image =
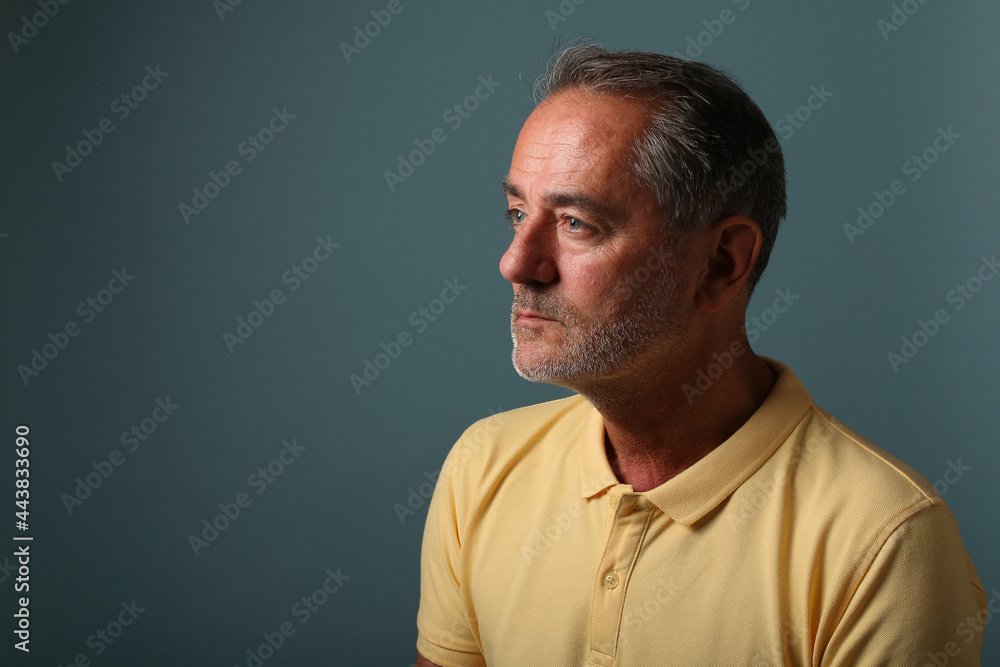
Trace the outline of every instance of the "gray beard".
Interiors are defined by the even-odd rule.
[[[512,362],[519,375],[529,381],[550,383],[577,388],[588,380],[612,376],[633,362],[655,342],[676,340],[685,325],[677,304],[679,286],[673,266],[660,268],[647,284],[623,281],[615,292],[617,308],[604,322],[585,321],[573,309],[566,306],[544,288],[523,284],[515,295],[511,310]],[[530,362],[518,359],[519,341],[529,342],[541,338],[542,332],[517,325],[517,310],[525,308],[561,322],[565,330],[558,344],[547,354]]]

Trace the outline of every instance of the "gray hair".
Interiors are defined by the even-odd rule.
[[[749,295],[766,267],[780,222],[786,213],[786,190],[784,162],[780,145],[763,113],[734,78],[720,69],[701,63],[648,52],[622,51],[612,52],[591,44],[574,44],[556,53],[546,73],[535,84],[534,96],[536,104],[559,92],[572,89],[598,93],[609,93],[651,102],[652,108],[647,128],[632,150],[628,164],[636,181],[655,195],[668,230],[682,237],[697,229],[732,215],[746,215],[759,225],[763,234],[762,248],[747,282]]]

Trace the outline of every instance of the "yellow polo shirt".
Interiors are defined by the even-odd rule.
[[[442,667],[569,667],[743,665],[978,665],[988,599],[965,551],[953,515],[925,477],[840,424],[818,406],[788,367],[764,358],[780,377],[764,403],[736,433],[689,469],[655,489],[640,493],[618,482],[606,459],[602,416],[580,395],[502,413],[473,424],[455,445],[445,462],[430,504],[423,538],[417,650]]]

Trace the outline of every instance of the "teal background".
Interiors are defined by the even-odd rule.
[[[0,441],[5,450],[0,497],[13,499],[14,427],[31,428],[31,655],[12,650],[13,574],[2,566],[4,664],[69,665],[81,652],[96,665],[246,665],[248,651],[289,620],[297,630],[265,665],[410,665],[414,659],[421,531],[427,507],[415,499],[464,427],[491,412],[563,396],[563,389],[523,382],[510,367],[509,289],[496,266],[510,238],[500,186],[518,130],[532,107],[527,93],[557,43],[583,36],[613,47],[680,53],[726,9],[736,18],[696,56],[735,74],[774,124],[807,102],[812,85],[834,93],[783,144],[789,177],[789,214],[748,316],[761,315],[781,288],[801,297],[753,344],[756,351],[790,364],[823,408],[936,481],[957,461],[971,469],[944,490],[985,588],[1000,588],[996,430],[1000,281],[989,282],[957,313],[945,296],[1000,250],[997,225],[998,6],[981,2],[927,2],[885,39],[877,24],[893,14],[891,2],[562,2],[493,3],[401,1],[402,11],[348,63],[340,47],[387,2],[243,2],[220,17],[212,2],[133,3],[72,1],[15,52],[7,35],[40,9],[36,2],[5,2],[0,10],[2,91]],[[896,373],[886,357],[941,307],[952,319]],[[233,158],[243,170],[187,225],[177,209]],[[60,183],[50,165],[107,116],[116,126]],[[276,288],[288,299],[231,353],[222,337]],[[196,557],[188,538],[243,491],[252,503]],[[383,175],[440,126],[448,138],[393,191]],[[852,244],[843,229],[898,178],[907,190]],[[283,107],[296,118],[249,164],[237,147]],[[915,183],[902,170],[903,163],[932,144],[940,126],[961,136]],[[17,371],[71,320],[81,331],[27,384]],[[169,75],[122,121],[109,106],[157,64]],[[413,342],[358,394],[349,380],[403,331]],[[125,461],[70,513],[63,498],[117,448]],[[145,609],[100,656],[86,641],[132,600]],[[135,279],[89,324],[76,310],[124,267]],[[295,292],[281,276],[313,251],[318,236],[340,245]],[[350,578],[303,624],[291,608],[338,569]],[[119,440],[167,398],[180,406],[132,453]],[[247,480],[294,438],[304,449],[259,495]],[[475,91],[480,75],[501,83],[456,130],[441,115]],[[423,330],[409,319],[454,280],[468,287]],[[1000,664],[1000,643],[992,621],[986,631],[983,664]],[[0,539],[18,533],[5,513]]]

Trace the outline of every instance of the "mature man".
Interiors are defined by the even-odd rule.
[[[987,600],[948,508],[923,476],[836,421],[816,405],[789,367],[751,352],[743,323],[749,295],[764,269],[785,209],[785,176],[780,147],[762,112],[732,79],[712,67],[649,53],[612,53],[584,44],[561,52],[543,83],[542,98],[518,137],[504,189],[515,236],[499,267],[514,288],[511,328],[514,367],[526,379],[557,384],[578,392],[569,398],[502,413],[471,426],[449,454],[429,508],[423,544],[417,664],[442,666],[881,665],[978,665]]]

